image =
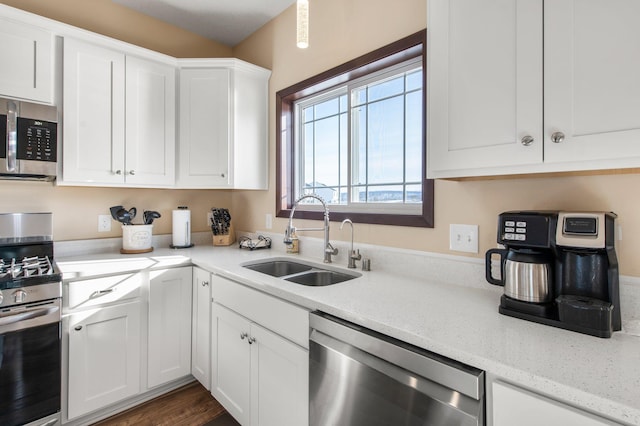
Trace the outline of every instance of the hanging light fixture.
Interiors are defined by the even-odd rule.
[[[309,5],[308,0],[297,0],[297,25],[296,29],[297,37],[297,48],[307,48],[309,45]]]

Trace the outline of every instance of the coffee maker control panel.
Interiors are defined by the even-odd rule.
[[[607,235],[606,228],[606,215],[616,217],[614,213],[594,212],[560,212],[558,215],[558,226],[556,232],[556,242],[558,246],[581,248],[602,249],[606,247],[608,237],[609,241],[609,245],[613,245],[613,235]]]
[[[550,248],[555,236],[555,231],[557,212],[506,212],[499,215],[498,238],[498,242],[507,246],[518,246],[534,248]]]

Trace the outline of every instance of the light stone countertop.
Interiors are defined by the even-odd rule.
[[[362,277],[328,287],[306,287],[244,268],[241,264],[269,257],[290,256],[277,249],[248,251],[233,247],[215,247],[200,243],[193,248],[178,250],[161,248],[145,255],[121,255],[115,249],[103,253],[78,255],[69,250],[56,258],[66,280],[146,268],[154,269],[193,264],[230,279],[312,310],[320,310],[486,371],[492,375],[625,424],[640,425],[640,337],[618,331],[609,339],[602,339],[500,315],[497,310],[502,289],[487,285],[477,285],[484,280],[484,266],[475,260],[470,261],[452,256],[413,255],[409,251],[380,249],[376,255],[374,246],[368,246],[368,254],[376,259],[370,272],[358,271]],[[398,269],[381,267],[386,258]],[[300,258],[314,262],[321,261],[320,256]],[[340,261],[331,266],[340,267],[347,262]],[[408,268],[413,268],[410,273],[401,273]]]

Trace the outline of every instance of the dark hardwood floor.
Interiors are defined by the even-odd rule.
[[[190,384],[112,417],[94,424],[94,426],[158,426],[162,425],[169,426],[197,426],[223,424],[239,424],[232,420],[225,410],[198,381]],[[219,418],[219,422],[214,421]]]

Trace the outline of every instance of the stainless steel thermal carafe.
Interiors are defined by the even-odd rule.
[[[535,303],[546,303],[552,301],[553,297],[552,282],[553,284],[552,261],[546,255],[534,252],[524,252],[508,249],[489,249],[486,254],[486,278],[489,283],[496,285],[504,286],[504,294],[509,297],[521,301]],[[499,279],[493,277],[491,269],[491,254],[496,254],[500,255],[501,275]]]

